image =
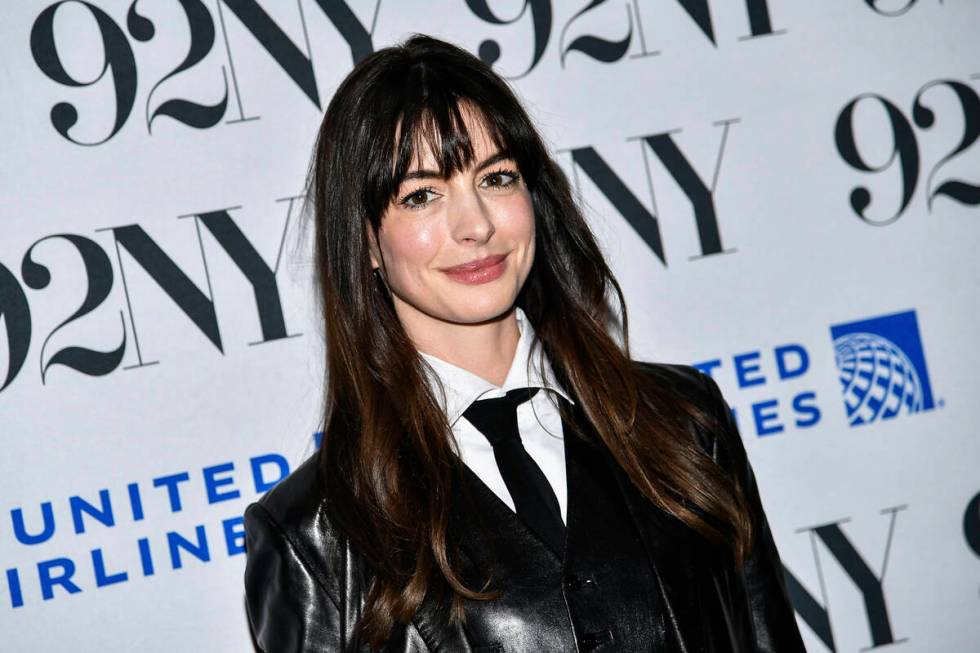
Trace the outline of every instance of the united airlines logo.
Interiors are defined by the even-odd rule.
[[[833,340],[846,411],[851,426],[873,422],[880,419],[891,419],[903,412],[910,414],[933,409],[934,402],[915,311],[903,312],[831,326],[830,330]]]

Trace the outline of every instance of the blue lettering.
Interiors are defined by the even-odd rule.
[[[142,570],[144,576],[150,576],[154,575],[155,571],[148,538],[141,538],[137,541],[138,545]]]
[[[90,503],[78,496],[73,496],[69,498],[69,505],[76,534],[80,534],[85,532],[85,526],[82,516],[82,512],[87,514],[104,525],[110,527],[114,526],[114,519],[108,489],[101,489],[99,493],[101,509],[97,509],[94,505]]]
[[[803,428],[812,426],[820,421],[821,414],[819,408],[815,403],[816,399],[815,392],[809,391],[797,395],[793,400],[793,408],[798,414],[809,415],[809,419],[797,419],[795,422],[796,426]],[[807,399],[814,403],[806,403]]]
[[[154,479],[153,482],[154,487],[166,486],[167,488],[172,512],[181,512],[182,506],[178,487],[178,483],[188,481],[190,477],[187,472],[180,473]]]
[[[130,483],[127,488],[134,521],[139,521],[143,519],[144,515],[139,487],[137,483]]]
[[[766,423],[779,418],[776,412],[763,413],[763,410],[770,408],[776,408],[779,400],[773,399],[765,401],[759,402],[752,405],[752,409],[757,433],[760,437],[781,432],[785,429],[781,424],[767,425]]]
[[[42,543],[50,539],[53,535],[55,531],[55,524],[51,501],[41,503],[43,527],[40,533],[36,535],[32,535],[28,533],[24,523],[23,513],[20,508],[13,509],[11,513],[13,528],[16,539],[21,543],[27,545],[33,545]]]
[[[809,367],[809,359],[807,351],[801,345],[795,344],[782,345],[774,349],[779,376],[781,380],[785,380],[799,376],[805,373]],[[789,354],[796,354],[798,358],[795,369],[788,366],[785,357]]]
[[[167,538],[171,561],[174,570],[182,568],[183,564],[180,553],[181,548],[186,551],[199,560],[205,562],[209,562],[210,558],[204,525],[198,525],[195,530],[197,540],[196,544],[177,533],[172,531],[167,533]]]
[[[761,374],[754,377],[749,377],[749,373],[759,372],[761,368],[758,364],[751,364],[760,358],[761,354],[758,351],[735,355],[733,358],[736,370],[736,374],[740,389],[751,386],[765,384],[765,377]]]
[[[24,601],[20,581],[19,574],[16,568],[11,568],[6,570],[6,575],[8,588],[11,599],[11,603],[13,608],[21,607],[24,605]]]
[[[265,492],[273,487],[280,481],[288,475],[289,471],[288,463],[283,456],[276,454],[266,454],[268,455],[257,456],[250,459],[251,469],[254,481],[256,493],[260,494]],[[275,464],[279,469],[279,476],[274,480],[269,480],[264,477],[263,466],[268,464]]]
[[[231,462],[221,464],[204,468],[203,472],[205,485],[209,504],[213,504],[222,501],[230,500],[240,497],[241,493],[236,489],[223,492],[217,491],[220,487],[231,484],[235,481],[230,477],[217,478],[217,474],[234,471],[234,464]]]
[[[82,590],[71,579],[75,572],[75,565],[73,561],[67,558],[57,558],[39,562],[38,569],[42,597],[46,601],[54,598],[54,587],[60,585],[70,594],[78,593]],[[60,568],[62,573],[52,576],[52,571],[56,568]]]
[[[93,549],[91,552],[95,578],[97,587],[101,587],[117,583],[128,581],[128,574],[125,572],[119,572],[115,574],[107,574],[102,549]]]
[[[243,522],[243,517],[239,516],[222,521],[222,523],[229,556],[245,553],[245,534]]]
[[[692,366],[710,377],[713,377],[712,370],[722,365],[720,359],[713,359],[711,360],[693,364]]]

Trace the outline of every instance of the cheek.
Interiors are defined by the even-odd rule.
[[[437,229],[420,224],[415,225],[407,224],[393,227],[386,230],[381,234],[381,245],[388,267],[395,272],[413,268],[425,264],[435,257],[439,249],[439,238]]]
[[[510,234],[514,240],[527,243],[533,246],[535,230],[535,224],[533,210],[533,206],[529,195],[525,194],[521,196],[514,198],[514,202],[509,208],[507,214],[507,222]]]

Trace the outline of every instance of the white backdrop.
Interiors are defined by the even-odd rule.
[[[514,82],[579,191],[628,298],[635,358],[698,364],[717,379],[737,416],[789,579],[800,627],[809,650],[853,652],[896,645],[907,651],[980,651],[980,457],[976,325],[980,312],[980,188],[980,3],[970,0],[791,2],[786,0],[342,2],[338,0],[103,0],[7,3],[0,26],[2,166],[0,207],[0,620],[4,651],[251,651],[243,607],[241,514],[245,506],[313,451],[323,350],[311,296],[310,242],[300,229],[297,198],[322,110],[356,59],[418,31],[439,35],[487,57]]]

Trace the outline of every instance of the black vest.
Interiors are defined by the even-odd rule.
[[[465,601],[465,624],[448,618],[442,584],[434,581],[411,622],[394,628],[383,650],[393,652],[533,653],[595,649],[689,653],[746,653],[760,651],[803,653],[804,649],[788,596],[781,565],[735,423],[716,385],[692,367],[638,362],[642,371],[714,415],[722,426],[715,431],[689,419],[686,426],[697,443],[746,493],[757,536],[745,566],[736,570],[725,547],[712,544],[639,493],[603,448],[581,442],[567,428],[565,439],[569,492],[567,547],[563,556],[554,555],[473,472],[465,469],[454,492],[450,517],[451,551],[461,556],[453,562],[467,587],[479,590],[488,575],[502,594],[496,601]],[[271,653],[296,650],[364,651],[355,630],[371,586],[369,566],[357,550],[332,524],[315,457],[309,459],[244,513],[248,560],[245,574],[248,611],[259,647]]]
[[[607,451],[572,434],[567,422],[563,422],[568,495],[565,555],[556,555],[467,467],[464,473],[470,501],[464,501],[462,549],[465,556],[464,577],[471,588],[480,588],[489,573],[491,588],[503,591],[501,598],[489,601],[467,601],[465,629],[475,651],[650,651],[657,630],[663,631],[663,615],[657,613],[658,581],[611,465],[615,464]],[[577,405],[574,412],[578,424],[587,424]],[[506,585],[494,584],[495,577],[506,579]]]

